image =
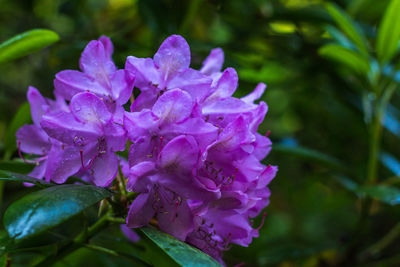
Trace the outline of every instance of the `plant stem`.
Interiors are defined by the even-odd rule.
[[[372,257],[378,254],[379,253],[388,246],[400,236],[400,222],[399,222],[382,238],[376,243],[371,246],[364,252],[361,254],[365,257]]]
[[[58,261],[62,259],[74,251],[85,245],[86,241],[108,226],[110,222],[108,219],[109,217],[109,213],[102,217],[95,223],[86,230],[83,231],[74,239],[61,247],[57,255],[51,255],[47,257],[36,265],[34,266],[38,267],[46,267],[50,266]]]
[[[377,181],[378,167],[378,160],[381,140],[382,132],[382,114],[381,110],[377,110],[376,114],[374,116],[371,124],[370,133],[370,150],[367,171],[367,178],[366,183],[372,184],[376,182]],[[379,104],[377,108],[378,109],[380,109]]]

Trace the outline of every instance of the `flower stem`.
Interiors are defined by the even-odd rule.
[[[109,225],[110,221],[108,220],[109,216],[109,213],[102,217],[95,223],[86,230],[83,231],[74,239],[61,247],[56,255],[51,255],[47,257],[36,265],[34,266],[39,267],[45,267],[50,266],[56,262],[62,259],[68,255],[81,247],[85,245],[86,241],[104,229]]]
[[[400,222],[399,222],[382,238],[379,241],[368,248],[361,254],[363,258],[367,258],[373,257],[378,254],[384,249],[387,247],[400,236]]]

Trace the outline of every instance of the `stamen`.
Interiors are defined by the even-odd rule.
[[[230,242],[230,240],[232,235],[233,234],[229,233],[227,239],[226,238],[226,243],[224,247],[224,249],[227,249]]]
[[[179,203],[178,199],[175,204],[175,208],[173,216],[171,222],[174,222],[177,217],[177,212],[179,204]]]
[[[269,137],[269,136],[271,132],[272,131],[268,130],[265,136],[268,137]]]
[[[17,142],[18,146],[18,152],[19,156],[23,161],[25,163],[37,164],[39,162],[37,161],[26,160],[23,156],[21,150],[21,141],[19,141]]]
[[[159,154],[161,152],[163,140],[165,138],[162,136],[159,137],[160,140],[158,152]]]
[[[255,228],[256,231],[257,229],[257,231],[261,229],[264,223],[266,216],[266,211],[265,213],[264,211],[263,216],[261,223],[259,227]]]
[[[80,155],[82,168],[85,169],[87,168],[84,166],[83,151],[84,150],[80,150]]]

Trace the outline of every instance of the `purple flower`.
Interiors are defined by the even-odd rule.
[[[122,119],[123,111],[122,107],[129,99],[132,93],[134,81],[134,77],[129,71],[122,69],[118,71],[112,59],[113,45],[108,37],[102,36],[97,40],[93,40],[87,45],[80,58],[80,68],[83,72],[72,70],[65,70],[57,73],[54,82],[55,90],[55,94],[63,97],[70,101],[74,95],[83,92],[92,92],[104,100],[110,112],[119,114],[119,118],[116,115],[115,119]]]
[[[140,96],[132,103],[131,112],[125,112],[124,124],[128,137],[132,142],[129,159],[130,170],[128,186],[130,190],[140,193],[131,206],[127,219],[127,225],[134,228],[146,225],[153,217],[157,219],[160,229],[199,248],[221,261],[222,252],[227,249],[230,243],[246,246],[250,244],[253,237],[258,237],[258,228],[253,228],[249,219],[257,216],[269,202],[270,191],[267,186],[276,173],[277,168],[273,166],[265,166],[259,162],[269,153],[271,144],[269,138],[256,132],[267,111],[267,105],[263,102],[255,103],[262,95],[266,86],[260,83],[253,92],[241,99],[232,97],[238,85],[238,76],[233,68],[222,69],[224,55],[221,49],[214,49],[206,59],[200,71],[190,69],[190,54],[188,45],[181,36],[171,36],[163,43],[153,59],[128,58],[126,67],[136,75],[136,85],[141,91]],[[199,83],[198,77],[207,82]]]
[[[46,170],[48,163],[48,154],[53,143],[57,143],[57,141],[50,138],[42,128],[40,124],[43,114],[50,111],[60,110],[64,107],[65,103],[53,101],[49,99],[45,99],[36,88],[30,86],[27,93],[27,97],[30,104],[32,120],[34,124],[30,125],[24,125],[17,131],[16,136],[18,149],[21,157],[25,162],[33,163],[37,165],[28,175],[35,178],[42,179],[45,175]],[[29,154],[38,155],[34,160],[27,160],[23,158],[21,151]]]
[[[159,95],[168,90],[178,88],[187,92],[196,100],[203,99],[208,93],[212,80],[205,75],[193,69],[189,68],[190,62],[190,49],[185,39],[177,35],[172,35],[163,42],[153,59],[149,58],[138,58],[131,56],[127,57],[126,69],[135,74],[136,78],[135,86],[141,90],[141,93],[132,105],[132,111],[139,111],[145,108],[150,108],[154,103]]]
[[[113,151],[121,151],[125,149],[126,135],[123,128],[112,121],[113,117],[102,100],[92,93],[80,93],[72,97],[70,104],[70,112],[61,111],[51,112],[43,116],[41,125],[48,135],[59,141],[62,145],[54,145],[50,152],[49,166],[47,170],[47,176],[58,183],[63,183],[70,176],[75,174],[80,170],[88,169],[93,178],[93,182],[97,185],[102,186],[106,186],[115,178],[118,168],[118,158]]]
[[[23,126],[17,133],[18,146],[22,152],[38,155],[33,162],[39,164],[30,175],[62,183],[70,176],[74,175],[99,186],[109,186],[115,177],[120,165],[123,176],[128,176],[127,189],[139,193],[131,204],[126,221],[127,227],[134,228],[145,226],[155,218],[160,229],[204,251],[222,263],[222,254],[232,243],[247,247],[254,237],[258,237],[260,227],[254,228],[251,222],[269,203],[270,192],[267,186],[276,175],[277,167],[260,163],[271,150],[271,141],[267,136],[256,133],[268,110],[266,102],[255,103],[262,95],[266,87],[263,83],[258,84],[252,93],[239,99],[234,94],[238,86],[238,74],[232,67],[222,70],[224,54],[221,48],[213,49],[200,70],[190,69],[190,48],[182,36],[172,35],[163,42],[153,58],[137,58],[129,55],[124,69],[118,71],[111,58],[113,49],[110,39],[104,37],[90,42],[82,53],[80,64],[81,71],[66,70],[57,74],[54,82],[56,101],[44,99],[35,88],[30,88],[28,94],[34,125]],[[122,158],[118,158],[114,152],[126,150],[127,137],[131,141],[128,163]],[[134,81],[141,94],[133,101],[132,91]],[[129,111],[125,111],[123,105],[131,98],[133,102]],[[135,239],[129,229],[123,226],[122,231]],[[70,101],[68,106],[64,100]]]

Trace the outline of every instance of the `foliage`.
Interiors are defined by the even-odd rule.
[[[17,207],[21,216],[31,208],[24,203],[40,195],[43,190],[69,190],[73,185],[54,187],[51,183],[29,188],[9,181],[34,182],[21,174],[29,173],[29,167],[18,158],[13,135],[21,124],[28,123],[29,110],[23,106],[28,85],[44,88],[49,96],[54,73],[67,68],[76,69],[76,62],[82,49],[88,41],[104,34],[110,36],[117,47],[114,59],[121,66],[128,54],[150,57],[163,39],[173,33],[182,34],[192,45],[192,63],[197,68],[211,48],[222,47],[226,52],[226,66],[235,66],[241,80],[237,96],[246,95],[259,79],[269,85],[264,99],[269,103],[269,117],[261,126],[262,134],[271,129],[271,138],[277,145],[272,151],[272,163],[281,167],[271,187],[272,195],[267,217],[259,237],[247,248],[234,246],[223,258],[229,266],[243,262],[248,266],[298,265],[315,266],[371,265],[397,266],[400,260],[399,193],[398,161],[400,145],[399,99],[398,90],[400,80],[399,47],[400,27],[398,16],[400,0],[307,1],[285,0],[259,1],[200,1],[144,0],[58,1],[42,0],[31,2],[1,0],[0,17],[1,42],[17,34],[36,28],[48,28],[60,35],[60,41],[43,50],[35,51],[58,40],[57,35],[44,30],[49,38],[18,38],[17,44],[10,41],[0,46],[0,58],[8,58],[0,66],[0,148],[4,160],[0,162],[1,178],[7,178],[1,206],[5,229],[0,232],[1,267],[11,259],[12,266],[48,265],[63,266],[95,263],[99,266],[138,266],[178,264],[189,265],[171,259],[171,253],[148,234],[139,233],[143,239],[136,243],[129,242],[119,229],[122,214],[108,214],[108,208],[130,197],[106,192],[100,193],[94,188],[85,192],[86,204],[63,217],[58,217],[49,209],[43,209],[43,215],[54,219],[54,225],[46,225],[41,232],[18,242],[8,237],[10,230],[12,210]],[[64,206],[49,198],[39,203]],[[71,176],[69,183],[77,181]],[[62,256],[65,260],[56,262]]]

